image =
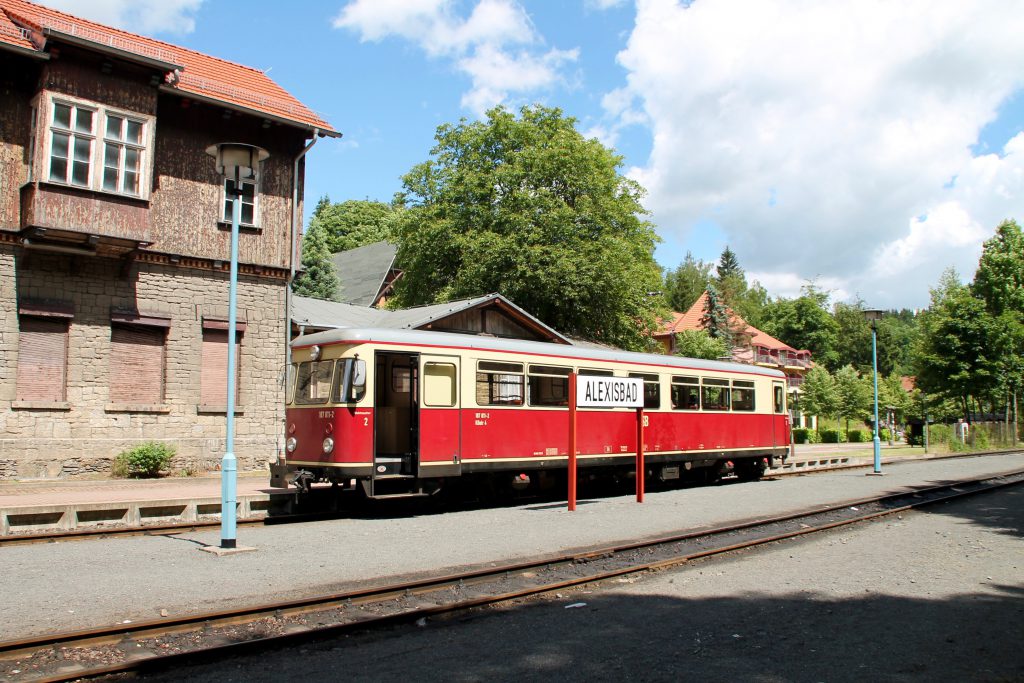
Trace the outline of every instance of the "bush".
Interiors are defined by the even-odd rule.
[[[828,430],[820,430],[821,443],[840,443],[840,434],[838,430],[826,429]]]
[[[905,440],[909,446],[924,446],[924,438],[923,434],[915,436],[911,434],[909,430],[905,434]]]
[[[114,476],[122,477],[143,478],[158,477],[161,471],[167,468],[175,453],[174,447],[158,442],[147,442],[128,450],[123,451],[116,457],[112,469]]]
[[[792,437],[793,443],[798,444],[804,444],[808,443],[809,434],[809,430],[805,428],[794,428],[792,431]]]
[[[848,430],[847,433],[847,441],[851,443],[861,443],[866,441],[865,433],[861,430]]]
[[[954,440],[953,435],[953,428],[951,425],[941,424],[935,424],[930,426],[929,431],[929,442],[932,444],[947,444]]]

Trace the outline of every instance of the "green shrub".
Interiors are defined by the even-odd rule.
[[[971,440],[971,445],[975,448],[981,450],[986,450],[991,448],[991,443],[990,436],[987,430],[982,428],[979,428],[972,431],[973,438]]]
[[[840,439],[840,434],[838,430],[827,429],[825,430],[820,430],[820,437],[822,443],[839,443]]]
[[[792,431],[792,437],[793,443],[798,444],[804,444],[808,443],[809,430],[805,428],[794,428]]]
[[[851,443],[861,443],[867,440],[863,431],[859,430],[848,430],[847,433],[847,441]]]
[[[953,435],[953,426],[945,424],[935,424],[930,426],[929,431],[929,442],[932,444],[947,444],[954,440]]]
[[[135,447],[121,452],[115,459],[112,469],[113,476],[137,478],[149,478],[159,476],[160,471],[167,468],[175,453],[174,447],[158,442],[146,442]]]
[[[913,446],[924,446],[924,438],[923,434],[916,436],[912,435],[909,430],[905,434],[905,439],[908,445]]]

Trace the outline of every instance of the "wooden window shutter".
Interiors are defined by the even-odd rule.
[[[16,390],[17,399],[25,401],[65,401],[67,345],[69,325],[68,321],[22,316],[19,320],[19,348]]]
[[[111,329],[111,347],[109,371],[109,401],[115,403],[156,405],[164,402],[166,329],[161,327],[113,325]]]
[[[201,370],[201,391],[200,404],[205,405],[226,405],[226,398],[228,330],[205,328],[203,332]],[[238,402],[240,370],[240,347],[242,335],[236,332],[235,354],[236,366],[235,399],[237,407]]]

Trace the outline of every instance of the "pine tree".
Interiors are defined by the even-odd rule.
[[[302,271],[293,282],[292,289],[295,294],[321,299],[336,301],[339,296],[339,284],[334,269],[324,230],[315,213],[309,227],[304,236],[301,256]]]
[[[701,322],[704,329],[712,339],[721,340],[730,350],[733,345],[733,336],[727,307],[725,306],[717,289],[712,283],[707,286],[707,300]]]

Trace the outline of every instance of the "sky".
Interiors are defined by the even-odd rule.
[[[833,301],[861,301],[870,308],[924,308],[944,269],[954,267],[966,281],[973,276],[984,243],[1002,220],[1024,218],[1024,0],[566,0],[254,0],[244,3],[204,0],[41,0],[48,6],[260,69],[344,134],[341,139],[320,138],[307,160],[307,214],[318,198],[391,200],[408,170],[428,159],[438,125],[482,118],[487,108],[538,103],[563,109],[585,136],[596,137],[623,157],[621,171],[647,189],[644,205],[662,241],[654,255],[665,269],[677,267],[687,253],[714,262],[728,244],[747,273],[773,296],[796,296],[809,281],[831,293]]]

